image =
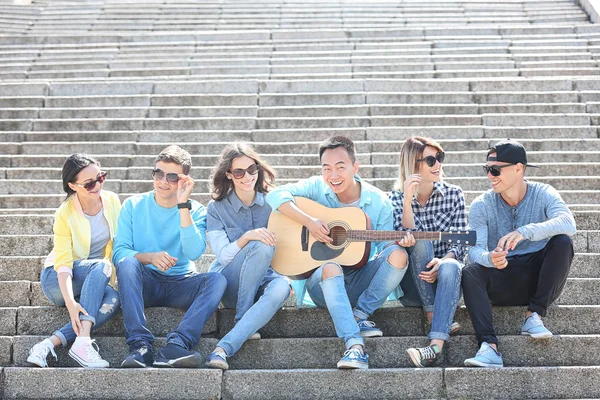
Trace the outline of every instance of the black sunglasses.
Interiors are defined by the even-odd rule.
[[[88,192],[93,190],[96,186],[96,183],[101,184],[105,181],[107,176],[107,172],[101,172],[98,176],[97,174],[96,180],[91,181],[84,184],[74,183],[72,184],[85,188]]]
[[[419,162],[425,161],[426,163],[429,167],[433,167],[436,163],[436,161],[440,163],[440,164],[444,162],[445,157],[445,153],[443,152],[439,152],[434,156],[427,156],[421,159],[417,159],[416,161]]]
[[[499,166],[498,165],[486,166],[488,165],[483,166],[483,168],[487,176],[488,173],[495,177],[499,177],[501,173],[501,169],[509,166],[516,165],[514,164],[505,164],[507,165],[503,165]]]
[[[179,177],[177,173],[169,173],[165,174],[165,172],[160,169],[153,169],[152,172],[152,176],[155,180],[159,181],[163,179],[166,174],[166,178],[167,182],[172,183],[177,183],[179,179]]]
[[[243,169],[239,168],[232,171],[229,171],[233,176],[236,179],[240,179],[244,177],[246,173],[246,172],[250,175],[255,175],[259,172],[259,168],[258,164],[253,164],[248,167],[249,168]]]

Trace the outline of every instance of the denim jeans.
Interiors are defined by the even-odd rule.
[[[211,272],[202,274],[195,273],[177,276],[170,276],[164,275],[145,266],[133,257],[125,257],[117,263],[117,274],[127,343],[132,349],[135,343],[140,341],[150,346],[154,340],[154,336],[147,327],[144,311],[144,307],[166,306],[187,310],[179,325],[167,335],[167,343],[173,343],[190,350],[197,344],[206,321],[210,318],[217,308],[226,287],[226,279],[220,274]]]
[[[365,345],[354,316],[360,320],[366,319],[383,304],[392,291],[398,286],[407,269],[397,269],[386,260],[392,251],[401,248],[395,244],[388,247],[373,260],[369,261],[363,268],[354,270],[343,268],[343,276],[336,276],[322,281],[323,266],[317,269],[308,279],[306,283],[307,290],[313,301],[318,307],[327,308],[333,320],[337,335],[344,341],[348,349],[352,346],[358,344]]]
[[[111,276],[106,274],[104,270],[112,267],[103,260],[76,260],[73,264],[72,288],[75,299],[87,312],[88,316],[80,313],[80,321],[92,321],[92,331],[98,329],[114,316],[118,311],[120,306],[119,295],[115,289],[108,285]],[[43,293],[51,302],[60,307],[65,307],[65,301],[60,289],[57,273],[52,266],[43,269],[40,280]],[[75,340],[77,336],[72,327],[73,323],[69,322],[53,333],[60,339],[63,347]]]
[[[440,263],[437,280],[433,284],[424,281],[419,277],[419,273],[430,270],[425,266],[434,258],[432,242],[426,241],[417,241],[416,245],[408,249],[409,257],[409,277],[403,280],[401,285],[404,295],[400,300],[402,304],[409,307],[422,306],[425,312],[433,312],[431,330],[428,336],[430,340],[434,339],[449,340],[449,332],[461,294],[461,278],[462,264],[454,259],[446,259]]]
[[[236,324],[230,332],[221,339],[217,345],[225,350],[229,357],[237,352],[246,340],[266,324],[282,306],[290,293],[290,288],[287,280],[273,270],[270,265],[275,249],[259,241],[252,241],[245,246],[234,258],[230,264],[220,272],[227,280],[227,288],[222,300],[223,305],[227,308],[236,308],[235,320]]]

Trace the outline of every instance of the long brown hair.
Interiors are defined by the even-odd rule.
[[[407,138],[403,145],[400,153],[399,166],[399,177],[394,186],[397,191],[403,192],[404,188],[404,182],[406,181],[407,177],[419,170],[419,168],[417,160],[422,158],[425,147],[431,147],[442,153],[443,151],[441,145],[432,139],[427,137],[414,136]],[[443,176],[443,170],[440,169],[441,173],[440,176]]]
[[[235,142],[226,146],[223,150],[213,170],[211,186],[210,190],[212,198],[217,201],[223,200],[230,192],[234,188],[232,180],[228,179],[226,174],[230,169],[234,159],[242,156],[246,156],[254,160],[258,166],[258,176],[255,188],[257,192],[267,193],[273,185],[276,174],[272,166],[262,159],[248,143],[239,142]]]

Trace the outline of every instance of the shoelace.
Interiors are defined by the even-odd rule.
[[[434,359],[436,358],[436,354],[434,350],[429,346],[424,348],[419,349],[420,353],[421,353],[422,359]]]
[[[345,351],[343,357],[350,356],[348,355],[354,354],[354,357],[351,356],[350,358],[358,358],[362,357],[362,353],[357,349],[355,348]]]
[[[41,358],[39,359],[45,360],[49,352],[52,354],[55,360],[57,360],[57,356],[55,352],[53,347],[47,346],[39,346],[36,353],[35,352],[35,356]]]
[[[98,346],[95,342],[95,340],[91,340],[85,348],[86,355],[89,361],[103,361],[102,357],[98,354],[99,348]]]
[[[363,326],[371,328],[373,328],[377,325],[374,322],[366,320],[359,322],[359,326]]]

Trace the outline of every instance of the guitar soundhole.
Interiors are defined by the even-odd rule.
[[[344,227],[340,226],[330,226],[330,232],[329,236],[333,239],[331,246],[336,247],[344,246],[346,243],[348,236],[347,231]]]

